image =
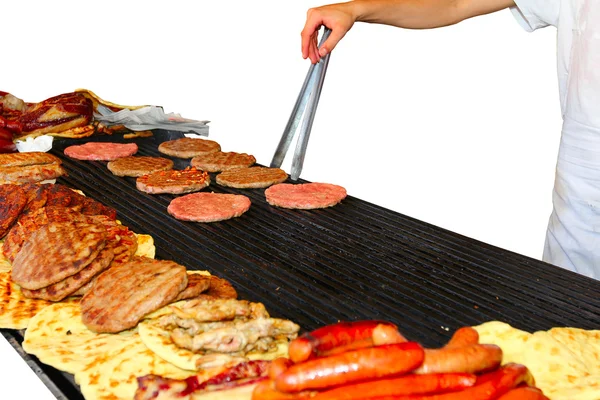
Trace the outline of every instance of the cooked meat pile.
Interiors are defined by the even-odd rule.
[[[171,331],[171,338],[177,346],[199,353],[207,355],[206,359],[200,358],[197,364],[202,365],[213,360],[213,354],[226,353],[222,356],[235,357],[245,357],[250,353],[264,353],[275,349],[278,343],[283,340],[287,341],[295,338],[299,330],[299,326],[291,321],[277,318],[271,318],[262,303],[255,303],[244,300],[226,299],[198,299],[189,301],[180,307],[172,307],[173,313],[161,317],[160,324],[163,328]]]
[[[137,249],[137,241],[133,232],[116,222],[116,215],[115,211],[62,185],[52,184],[27,184],[23,185],[0,185],[0,193],[10,193],[18,207],[10,203],[1,203],[0,208],[0,226],[9,230],[4,236],[3,254],[12,262],[11,279],[18,284],[26,297],[55,301],[59,301],[71,295],[82,294],[88,289],[99,274],[113,265],[129,261]]]
[[[12,264],[11,279],[19,285],[25,297],[59,302],[69,296],[83,296],[81,301],[83,322],[91,329],[97,332],[118,332],[134,327],[145,315],[174,301],[198,298],[206,299],[237,298],[237,293],[230,283],[218,277],[196,274],[188,274],[185,267],[174,262],[135,256],[138,241],[135,234],[126,227],[116,222],[116,211],[59,184],[0,185],[0,219],[0,239],[4,239],[2,251]]]

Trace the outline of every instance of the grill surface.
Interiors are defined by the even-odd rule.
[[[165,211],[173,195],[150,195],[136,190],[134,178],[114,177],[103,162],[77,161],[63,156],[63,148],[76,142],[66,140],[56,142],[52,153],[62,158],[69,175],[58,180],[117,210],[119,220],[138,233],[147,233],[154,237],[158,258],[175,260],[190,269],[206,270],[231,281],[241,298],[264,303],[272,315],[292,319],[307,331],[339,320],[382,319],[396,323],[406,337],[428,346],[441,346],[458,327],[493,320],[502,320],[518,328],[531,331],[560,326],[572,326],[596,330],[600,325],[600,282],[451,232],[350,196],[337,206],[320,210],[290,210],[271,207],[264,199],[264,189],[235,189],[218,186],[212,173],[212,184],[203,191],[248,195],[252,202],[251,209],[239,218],[208,224],[178,221]],[[160,142],[177,137],[181,134],[158,131],[154,137],[132,140],[139,145],[138,155],[164,156],[156,150]],[[177,170],[189,165],[189,160],[173,159]],[[123,141],[118,137],[101,137],[92,140]],[[78,393],[70,391],[66,398],[78,398]]]

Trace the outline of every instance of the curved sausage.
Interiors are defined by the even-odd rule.
[[[473,328],[469,326],[465,326],[467,327],[462,327],[456,330],[449,342],[443,348],[454,348],[463,347],[479,343],[479,335],[477,331]]]
[[[419,374],[438,373],[476,373],[488,371],[497,368],[500,364],[502,360],[502,351],[500,347],[490,344],[474,344],[469,346],[459,347],[449,347],[438,349],[426,349],[423,364],[414,372]]]
[[[316,400],[353,400],[386,396],[411,395],[462,390],[472,386],[476,383],[477,377],[473,374],[433,374],[421,375],[409,374],[401,377],[388,379],[381,379],[342,386],[319,393],[311,399]]]
[[[270,365],[268,369],[268,377],[273,380],[278,377],[281,373],[285,372],[293,363],[290,359],[284,357],[280,357],[273,360]]]
[[[526,386],[524,387],[516,388],[509,391],[505,394],[499,397],[498,400],[550,400],[543,393],[539,388]]]
[[[326,326],[302,335],[290,343],[288,352],[291,360],[297,363],[316,357],[324,356],[341,353],[350,350],[386,344],[400,343],[408,341],[398,332],[396,325],[385,321],[367,320],[366,321],[344,322]]]
[[[385,345],[349,351],[339,354],[307,361],[303,363],[293,365],[275,379],[276,387],[279,391],[288,392],[296,392],[308,389],[315,389],[347,384],[361,380],[372,379],[409,372],[421,365],[424,358],[424,350],[417,342],[406,342],[405,343]]]
[[[301,400],[310,398],[315,392],[310,391],[306,391],[294,393],[286,393],[276,390],[274,380],[269,379],[259,383],[254,389],[252,393],[251,400]]]

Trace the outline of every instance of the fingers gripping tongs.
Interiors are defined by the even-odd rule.
[[[270,166],[275,168],[279,168],[283,161],[300,122],[302,119],[302,123],[293,158],[290,177],[294,181],[298,179],[301,172],[312,126],[315,114],[322,88],[329,60],[329,53],[317,63],[311,65],[284,131],[272,160]],[[329,36],[332,30],[325,28],[323,35],[319,44],[319,49]]]

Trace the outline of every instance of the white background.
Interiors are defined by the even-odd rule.
[[[494,245],[539,259],[542,252],[545,229],[551,209],[551,194],[561,123],[555,67],[555,31],[552,27],[528,35],[516,22],[508,10],[440,29],[419,32],[358,23],[332,54],[301,178],[343,185],[350,195]],[[32,103],[78,88],[88,88],[106,100],[125,105],[154,104],[191,119],[210,119],[210,138],[220,142],[224,150],[252,153],[262,165],[269,163],[310,64],[300,55],[300,34],[307,9],[324,3],[312,1],[196,1],[6,2],[2,4],[2,55],[0,59],[0,89]],[[0,338],[0,386],[5,398],[54,399],[5,341]]]

